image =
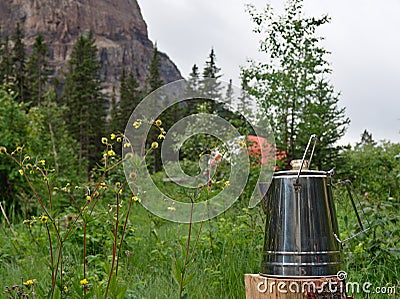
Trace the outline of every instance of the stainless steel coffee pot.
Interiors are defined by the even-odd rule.
[[[309,160],[304,159],[312,140],[316,135],[312,135],[310,139],[302,160],[292,161],[292,170],[275,172],[270,186],[263,200],[263,208],[266,215],[266,224],[263,257],[261,269],[261,274],[266,275],[292,277],[304,276],[308,277],[336,275],[341,269],[341,245],[335,208],[332,195],[332,181],[333,171],[323,171],[309,170],[308,166],[311,161],[315,146],[315,141]],[[362,230],[357,235],[365,231],[351,195],[351,201]]]

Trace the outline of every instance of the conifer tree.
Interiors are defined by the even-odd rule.
[[[365,129],[361,135],[361,141],[356,143],[355,149],[359,149],[364,147],[369,146],[373,147],[377,145],[377,142],[373,139],[372,135],[369,131]]]
[[[13,42],[12,57],[13,70],[12,74],[14,82],[15,87],[15,91],[18,92],[18,97],[19,101],[24,102],[28,101],[28,92],[26,78],[26,57],[25,46],[23,40],[23,33],[19,23],[18,22],[14,34],[12,38]]]
[[[149,66],[149,73],[148,77],[146,81],[147,85],[147,92],[150,93],[163,85],[163,81],[161,77],[160,66],[160,62],[159,53],[156,44],[153,51],[153,54],[152,59]]]
[[[113,84],[111,96],[110,114],[110,118],[108,122],[108,129],[109,133],[113,133],[117,131],[118,125],[117,126],[119,108],[118,106],[116,96],[117,98],[115,86]]]
[[[103,147],[101,143],[101,137],[104,136],[105,130],[106,102],[104,94],[101,91],[101,81],[99,76],[101,65],[97,55],[97,49],[92,32],[87,35],[80,34],[72,50],[67,66],[68,67],[65,79],[65,84],[62,98],[68,109],[66,116],[69,126],[70,133],[75,137],[79,144],[78,154],[80,163],[87,162],[87,173],[88,177],[91,168],[101,156]]]
[[[197,91],[199,90],[200,76],[199,69],[197,65],[195,63],[192,67],[191,72],[190,72],[187,84],[187,94],[192,94]]]
[[[192,67],[192,69],[187,82],[187,87],[186,96],[190,96],[194,94],[199,91],[200,77],[199,69],[197,65],[195,63]],[[186,108],[185,110],[187,114],[191,114],[196,112],[197,110],[196,103],[199,102],[194,99],[190,100],[188,100],[185,104]]]
[[[9,37],[5,36],[3,41],[3,38],[0,38],[0,83],[7,84],[7,83],[11,83],[13,70],[12,54]]]
[[[150,93],[162,86],[164,82],[161,77],[160,66],[160,60],[158,50],[156,45],[153,52],[153,56],[149,66],[149,75],[146,81],[147,85],[147,92]],[[153,150],[153,156],[154,160],[153,169],[154,172],[161,170],[161,155],[160,148]],[[158,133],[153,127],[149,133],[148,141],[152,141],[156,140]]]
[[[29,88],[31,96],[31,100],[34,105],[41,105],[43,96],[46,92],[47,85],[49,73],[48,64],[48,48],[44,40],[43,35],[39,34],[36,38],[33,46],[33,50],[27,65],[27,75]]]
[[[140,102],[142,98],[142,93],[139,87],[139,83],[136,78],[132,69],[127,75],[125,69],[123,69],[120,79],[120,97],[118,117],[119,117],[118,124],[118,130],[122,132],[124,131],[130,116],[132,112]]]
[[[222,76],[220,73],[220,68],[216,64],[216,55],[213,48],[212,48],[206,61],[205,66],[203,70],[203,77],[200,81],[200,90],[203,96],[208,99],[212,99],[212,100],[209,106],[209,111],[212,112],[217,113],[222,110],[222,104],[218,104],[214,101],[221,97],[221,91],[220,82],[212,80],[206,80],[210,78],[218,80]]]

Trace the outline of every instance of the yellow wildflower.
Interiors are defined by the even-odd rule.
[[[159,129],[161,133],[165,135],[166,133],[166,131],[164,130],[165,129],[160,127]]]
[[[158,120],[155,121],[156,126],[159,127],[162,125],[162,121],[158,119]]]
[[[225,181],[224,184],[226,187],[229,186],[230,186],[230,181]]]
[[[115,154],[116,153],[112,150],[108,150],[107,154],[110,156],[114,156]]]
[[[136,201],[141,202],[141,199],[139,197],[135,196],[132,197],[133,201]]]
[[[108,143],[108,139],[106,137],[102,137],[101,140],[101,141],[103,144],[107,144]]]
[[[158,139],[163,140],[161,139],[165,139],[165,135],[161,134],[158,136]]]
[[[239,141],[238,143],[241,148],[244,148],[246,145],[244,141]]]
[[[19,169],[20,176],[21,175],[25,174],[23,173],[25,172],[21,169]]]
[[[131,146],[131,144],[129,143],[125,143],[124,146],[124,148],[127,148]]]
[[[7,153],[7,148],[3,146],[1,146],[0,149],[0,154],[2,154],[5,153],[3,154]]]
[[[30,160],[30,156],[28,155],[27,155],[23,158],[28,161]]]
[[[20,146],[19,145],[16,149],[17,152],[22,152],[22,147]]]
[[[40,221],[43,223],[47,223],[48,219],[48,217],[44,215],[40,217]]]
[[[117,141],[119,144],[122,140],[122,138],[121,137],[117,137]]]
[[[153,142],[151,145],[151,148],[155,149],[158,148],[158,143],[157,142]]]
[[[30,285],[34,284],[36,281],[36,279],[32,279],[34,280],[31,279],[29,280],[28,280],[22,283],[27,286]]]
[[[64,286],[64,292],[68,292],[68,287],[66,286]]]
[[[106,187],[106,183],[105,182],[101,182],[100,185],[100,189],[105,188]]]
[[[133,123],[134,128],[136,128],[136,129],[140,127],[141,123],[142,122],[136,121]]]
[[[113,140],[117,137],[116,136],[113,132],[110,136],[111,140]]]
[[[88,282],[86,278],[85,278],[81,280],[80,279],[80,284],[83,285],[83,286],[88,284]]]
[[[89,202],[90,202],[92,198],[90,197],[92,196],[88,195],[86,197],[86,201]]]
[[[38,162],[43,165],[42,166],[46,165],[45,164],[45,159],[44,161],[43,159]]]

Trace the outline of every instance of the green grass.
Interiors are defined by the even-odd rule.
[[[218,217],[202,224],[193,224],[190,254],[196,243],[196,247],[186,269],[186,277],[191,277],[183,292],[189,298],[245,298],[244,273],[258,273],[260,269],[264,231],[264,216],[259,206],[251,210],[246,209],[247,202],[239,200],[227,211]],[[160,219],[152,215],[136,201],[131,211],[119,262],[117,281],[111,283],[109,294],[109,298],[178,298],[179,286],[174,278],[173,271],[176,261],[184,261],[189,224],[174,223]],[[5,221],[1,221],[0,242],[0,289],[1,293],[7,286],[20,285],[30,279],[36,279],[34,285],[36,298],[47,298],[51,287],[51,273],[49,259],[49,246],[45,224],[36,222],[31,229],[20,219],[13,222],[14,237]],[[367,216],[373,220],[371,232],[352,240],[343,248],[345,265],[343,270],[349,273],[348,281],[363,283],[370,282],[372,293],[376,287],[399,286],[400,268],[400,257],[387,250],[388,241],[383,241],[386,236],[391,236],[391,245],[397,244],[398,236],[386,233],[386,230],[395,231],[397,224],[392,222],[390,216],[393,210],[370,211]],[[109,276],[112,253],[112,232],[114,221],[109,211],[113,198],[107,196],[99,202],[95,212],[88,222],[86,235],[87,243],[87,263],[86,276],[90,286],[87,298],[103,298]],[[79,221],[69,239],[64,243],[63,258],[63,281],[57,280],[58,290],[68,287],[65,298],[83,298],[83,287],[79,284],[83,277],[83,225]],[[357,231],[355,218],[347,201],[337,207],[342,237]],[[354,298],[386,298],[388,295],[358,293]],[[128,202],[126,199],[121,206],[122,217],[126,210]],[[61,207],[58,213],[62,218],[71,208],[62,213]],[[197,244],[195,240],[201,226],[201,230]],[[157,173],[156,178],[162,181],[162,175]],[[117,293],[126,289],[123,295]],[[175,192],[171,186],[169,192]],[[24,290],[28,291],[28,287],[23,286]],[[54,295],[57,299],[58,291]]]
[[[186,274],[194,276],[185,289],[190,298],[245,298],[243,275],[247,273],[258,273],[261,260],[263,233],[261,229],[262,220],[258,211],[251,211],[254,215],[254,223],[248,223],[241,218],[245,212],[241,211],[241,202],[219,217],[203,224],[196,249]],[[178,298],[178,286],[172,277],[172,266],[174,258],[183,260],[189,224],[179,224],[166,221],[155,221],[141,205],[137,204],[131,212],[130,220],[134,232],[127,235],[120,261],[119,284],[128,286],[125,298]],[[32,236],[27,226],[20,223],[13,225],[20,247],[17,251],[12,245],[19,246],[3,233],[10,229],[2,222],[0,281],[0,289],[17,284],[30,279],[36,279],[35,292],[44,297],[50,289],[51,275],[49,268],[49,249],[43,226],[32,227]],[[94,289],[104,287],[109,267],[111,253],[106,232],[100,239],[92,230],[88,235],[88,257],[87,276]],[[83,278],[83,257],[80,228],[78,226],[74,235],[64,246],[64,282],[70,286]],[[192,234],[192,249],[200,225],[195,223]],[[108,230],[95,221],[96,230]]]

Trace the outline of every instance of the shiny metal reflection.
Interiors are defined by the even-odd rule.
[[[341,261],[340,244],[334,236],[339,234],[335,208],[332,197],[330,176],[328,172],[320,171],[302,170],[300,175],[296,169],[289,171],[280,171],[275,173],[271,184],[266,195],[263,200],[263,208],[266,215],[266,225],[264,247],[261,274],[279,276],[326,276],[335,275],[341,268]]]

